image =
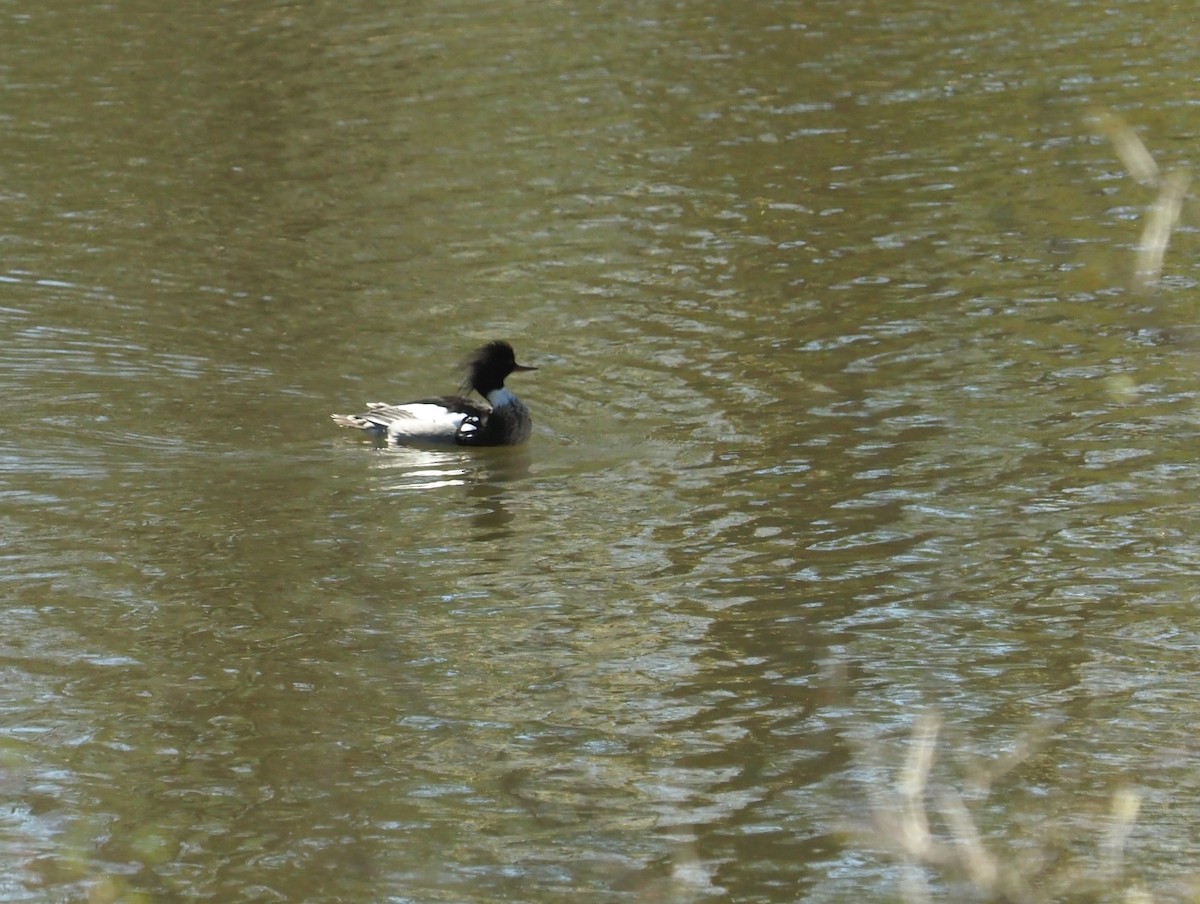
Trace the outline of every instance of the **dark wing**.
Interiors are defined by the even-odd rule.
[[[482,418],[491,412],[491,406],[477,402],[465,397],[456,395],[422,399],[407,404],[425,404],[440,405],[451,411]]]

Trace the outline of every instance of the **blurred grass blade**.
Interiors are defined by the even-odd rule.
[[[1183,202],[1190,180],[1189,174],[1184,171],[1172,171],[1162,180],[1158,197],[1147,215],[1138,250],[1135,271],[1135,286],[1142,291],[1152,288],[1160,278],[1165,254],[1174,228],[1179,219]]]
[[[1133,129],[1119,115],[1107,110],[1098,110],[1092,112],[1088,117],[1095,130],[1109,139],[1117,155],[1134,179],[1141,185],[1148,187],[1157,185],[1160,177],[1158,166],[1149,151]]]

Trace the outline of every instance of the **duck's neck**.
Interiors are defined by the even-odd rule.
[[[487,399],[494,409],[498,409],[506,407],[518,402],[516,396],[503,386],[499,388],[492,390],[485,395]]]

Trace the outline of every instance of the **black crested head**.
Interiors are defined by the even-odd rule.
[[[502,340],[495,340],[482,346],[473,353],[466,363],[467,372],[464,387],[475,391],[486,398],[490,392],[503,388],[505,379],[513,372],[535,370],[535,367],[521,365],[516,363],[515,354],[510,344]]]

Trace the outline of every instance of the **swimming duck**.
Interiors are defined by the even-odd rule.
[[[477,349],[468,360],[462,395],[423,399],[399,404],[368,403],[366,412],[355,415],[332,414],[332,419],[341,426],[362,429],[377,437],[396,444],[451,442],[465,446],[489,446],[516,445],[524,442],[530,437],[532,422],[528,409],[519,398],[504,386],[505,379],[514,372],[534,370],[538,368],[517,364],[512,346],[497,339]],[[472,389],[489,403],[484,404],[465,397]]]

